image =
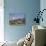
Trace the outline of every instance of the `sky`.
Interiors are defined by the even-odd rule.
[[[20,18],[24,18],[25,16],[26,15],[19,13],[21,14],[13,14],[9,15],[9,20],[19,19]]]

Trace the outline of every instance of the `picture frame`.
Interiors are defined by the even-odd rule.
[[[10,13],[9,16],[9,25],[15,25],[13,26],[18,25],[24,25],[25,23],[25,18],[26,20],[25,15],[26,14],[18,13],[14,14],[16,13]]]

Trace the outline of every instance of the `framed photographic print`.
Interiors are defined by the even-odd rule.
[[[16,14],[10,13],[9,16],[9,24],[12,25],[21,25],[25,24],[25,15],[23,14]]]

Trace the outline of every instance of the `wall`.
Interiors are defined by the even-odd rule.
[[[44,11],[42,17],[43,17],[43,21],[44,22],[40,21],[40,25],[45,26],[46,28],[46,11]],[[40,7],[41,11],[44,9],[46,9],[46,0],[41,0],[40,3]]]
[[[3,5],[4,7],[3,2],[3,0],[0,0],[0,42],[3,42],[4,40],[4,10]]]
[[[40,7],[40,0],[4,0],[5,4],[4,2],[4,32],[5,38],[4,36],[5,40],[10,41],[17,41],[21,38],[25,36],[29,31],[31,31],[33,23],[34,25],[35,23],[33,21],[34,17],[38,16],[34,13],[38,11],[39,11]],[[10,11],[12,13],[24,13],[26,17],[26,24],[21,26],[11,26],[8,24],[9,22],[8,23],[9,19],[8,19]]]

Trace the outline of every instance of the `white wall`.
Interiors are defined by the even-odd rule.
[[[46,0],[40,0],[40,7],[41,11],[44,9],[46,9]],[[42,18],[43,16],[43,21],[44,22],[40,21],[40,25],[46,26],[46,11],[44,11],[43,14]]]
[[[3,0],[0,0],[0,42],[4,41],[4,7],[3,9],[4,4]]]

